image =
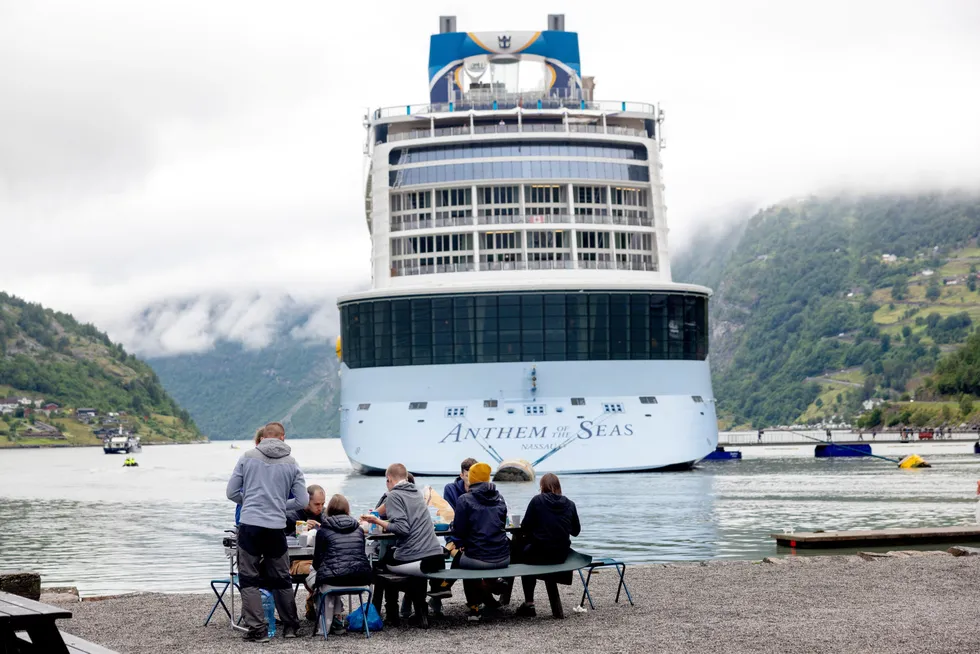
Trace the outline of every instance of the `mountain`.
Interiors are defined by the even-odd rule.
[[[76,420],[74,409],[94,408],[100,415],[123,412],[122,426],[138,433],[144,442],[165,441],[185,441],[200,438],[200,433],[188,414],[166,392],[152,369],[92,325],[80,323],[72,317],[0,292],[0,398],[31,400],[31,405],[0,401],[8,407],[0,424],[0,446],[15,444],[100,444],[93,432],[97,425]],[[40,413],[38,404],[58,404],[52,415]]]
[[[335,351],[334,302],[306,306],[287,297],[254,297],[236,300],[225,298],[187,300],[149,307],[139,318],[132,338],[157,352],[148,359],[166,389],[186,407],[201,429],[213,439],[250,439],[257,428],[270,421],[283,421],[290,438],[339,437],[339,365]],[[157,341],[173,342],[172,332],[160,333],[160,325],[180,325],[193,315],[197,321],[189,342],[205,341],[207,345],[191,352],[167,353],[147,342],[146,334],[158,334]]]
[[[758,426],[851,419],[863,412],[865,402],[908,400],[917,393],[928,396],[927,380],[942,356],[962,345],[980,319],[980,298],[977,294],[975,272],[980,260],[977,238],[980,231],[980,198],[966,194],[926,194],[920,195],[811,197],[789,201],[761,210],[745,222],[706,236],[676,258],[674,280],[708,284],[716,290],[711,303],[712,368],[723,426],[748,425]]]

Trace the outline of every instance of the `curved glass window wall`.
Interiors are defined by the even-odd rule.
[[[542,141],[511,141],[498,143],[461,144],[415,148],[401,148],[392,150],[389,154],[389,166],[446,160],[503,157],[543,157],[548,156],[643,160],[647,160],[647,149],[642,146],[608,145],[566,142]]]
[[[525,161],[476,162],[420,167],[389,172],[389,187],[394,188],[416,185],[463,181],[498,179],[595,179],[619,181],[649,182],[649,171],[647,165],[634,165],[595,161],[544,160]]]
[[[344,362],[351,368],[436,364],[586,360],[705,360],[708,350],[707,296],[681,293],[563,292],[546,293],[511,293],[423,297],[353,301],[340,306]]]

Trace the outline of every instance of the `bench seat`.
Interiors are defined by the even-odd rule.
[[[102,646],[82,639],[67,633],[61,632],[62,638],[70,654],[119,654]]]

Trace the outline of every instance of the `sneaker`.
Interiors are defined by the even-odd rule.
[[[243,636],[243,642],[266,643],[271,641],[266,630],[261,631],[250,631]]]
[[[330,634],[337,635],[342,634],[346,632],[346,627],[344,619],[336,615],[333,619],[329,628]]]
[[[520,605],[516,611],[514,615],[521,617],[536,617],[536,610],[534,605],[528,604],[525,602]]]
[[[488,612],[495,612],[499,610],[501,606],[500,602],[491,596],[486,599],[483,608]]]
[[[443,618],[444,614],[442,608],[442,603],[440,599],[436,598],[431,598],[429,601],[429,605],[431,610],[432,616],[436,618]]]
[[[470,622],[480,622],[481,618],[480,608],[476,606],[471,606],[468,613],[467,620]]]
[[[291,639],[300,637],[300,631],[298,625],[283,626],[283,639]]]

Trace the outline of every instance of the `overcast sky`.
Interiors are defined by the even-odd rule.
[[[545,29],[548,12],[564,11],[567,29],[579,32],[583,74],[596,76],[597,99],[660,102],[666,113],[664,171],[673,249],[733,203],[767,204],[785,197],[834,189],[909,190],[971,186],[980,181],[980,3],[976,0],[825,0],[817,2],[746,0],[631,2],[388,3],[88,0],[63,2],[0,0],[0,289],[95,322],[136,349],[155,350],[139,340],[128,316],[149,304],[197,296],[196,331],[155,334],[157,350],[202,349],[217,335],[248,333],[278,306],[283,293],[312,302],[369,284],[369,243],[363,211],[362,118],[366,108],[427,101],[427,36],[437,30],[439,14],[456,14],[462,31]],[[215,295],[240,298],[219,328],[210,324]],[[176,324],[188,306],[172,304],[174,314],[160,313],[162,326]]]

